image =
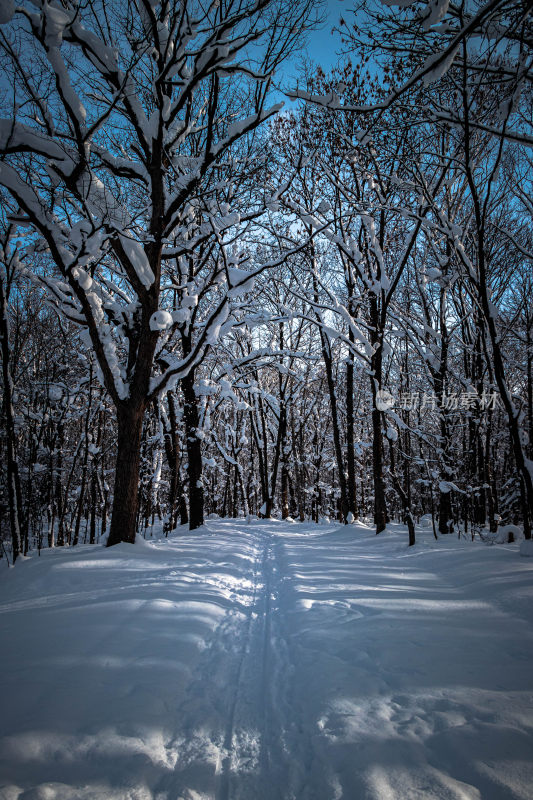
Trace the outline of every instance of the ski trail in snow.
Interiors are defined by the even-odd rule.
[[[248,800],[252,797],[262,800],[272,796],[273,787],[279,785],[278,774],[282,766],[278,726],[282,721],[276,718],[276,712],[279,707],[277,695],[283,688],[283,674],[279,661],[279,648],[276,644],[273,632],[273,615],[277,592],[275,581],[276,571],[274,556],[275,539],[268,531],[260,533],[262,550],[256,582],[253,608],[249,618],[234,686],[231,693],[230,711],[224,744],[225,755],[221,764],[216,800]]]
[[[263,564],[264,586],[264,610],[262,638],[260,695],[261,704],[259,710],[262,727],[259,772],[259,798],[272,791],[272,786],[279,786],[278,793],[282,793],[287,771],[286,756],[282,745],[287,719],[284,697],[287,675],[289,670],[279,626],[279,566],[277,560],[277,543],[274,535],[269,543]]]
[[[229,781],[235,754],[235,717],[243,668],[249,647],[250,635],[262,579],[261,561],[263,550],[262,537],[253,537],[248,546],[248,559],[236,570],[234,586],[228,597],[229,604],[223,616],[211,635],[208,647],[199,662],[186,692],[186,699],[175,712],[175,736],[167,743],[167,751],[174,754],[174,766],[172,773],[160,781],[154,794],[155,800],[191,800],[198,797],[229,798]],[[215,586],[218,582],[211,575],[207,580]]]
[[[280,544],[275,533],[265,525],[266,530],[257,531],[262,551],[259,557],[255,579],[254,602],[239,644],[240,649],[234,684],[229,689],[227,725],[217,771],[218,777],[216,800],[270,800],[274,797],[289,797],[289,786],[293,781],[295,747],[287,745],[287,734],[294,725],[288,695],[289,678],[293,670],[288,657],[288,648],[284,636],[280,603],[281,586],[285,578],[280,569],[279,556]]]
[[[232,771],[238,758],[235,724],[237,711],[247,659],[255,656],[251,647],[253,624],[260,616],[267,589],[264,581],[265,569],[265,562],[268,558],[268,546],[266,539],[262,539],[262,552],[259,569],[255,569],[253,601],[250,613],[248,614],[236,672],[235,682],[230,688],[230,696],[228,720],[223,743],[223,756],[217,765],[218,781],[216,800],[231,800]]]

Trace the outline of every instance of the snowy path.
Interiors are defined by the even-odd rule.
[[[318,800],[531,799],[533,782],[533,559],[519,559],[516,546],[490,547],[448,540],[434,545],[429,536],[409,551],[404,530],[378,537],[363,526],[345,528],[263,522],[210,522],[211,533],[183,534],[138,547],[93,548],[48,552],[0,574],[0,800]]]

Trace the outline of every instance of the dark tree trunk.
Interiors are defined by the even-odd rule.
[[[374,502],[374,522],[377,534],[385,530],[388,518],[383,470],[383,456],[384,458],[382,419],[383,411],[378,408],[377,401],[377,393],[382,389],[382,372],[383,340],[377,297],[373,294],[370,299],[370,306],[369,310],[371,329],[371,343],[373,347],[373,352],[371,358],[371,369],[370,382],[372,401],[372,444],[373,466]]]
[[[346,368],[346,426],[347,430],[346,437],[347,483],[347,511],[353,515],[354,520],[359,518],[359,511],[357,503],[355,472],[355,453],[354,430],[355,421],[354,414],[354,355],[351,351],[348,356]],[[353,298],[354,292],[354,285],[349,279],[347,284],[349,299],[349,312],[352,317],[356,316]],[[355,339],[353,331],[350,327],[348,335],[350,343],[355,344]]]
[[[313,438],[313,447],[314,461],[313,465],[315,470],[314,480],[315,484],[312,497],[312,520],[318,524],[319,518],[319,509],[320,487],[320,479],[321,453],[319,447],[318,433],[316,429],[317,420],[315,420],[315,430]]]
[[[98,489],[98,464],[97,457],[93,458],[92,465],[90,488],[90,515],[89,538],[89,543],[94,544],[96,540],[96,525],[97,511]],[[96,441],[96,445],[100,454],[102,439],[102,412],[98,413],[98,423]]]
[[[251,428],[258,455],[258,463],[260,479],[262,507],[268,508],[270,493],[269,486],[268,463],[268,447],[264,407],[262,398],[254,395],[251,399],[251,405],[254,405],[261,424],[260,432],[253,413],[251,410],[250,415]],[[257,384],[259,381],[257,371],[254,375]]]
[[[283,399],[280,399],[280,409],[276,442],[273,461],[272,472],[270,482],[270,492],[266,503],[265,518],[270,519],[274,505],[275,495],[279,465],[282,458],[282,452],[284,448],[287,424],[286,411]]]
[[[0,334],[2,358],[3,402],[6,425],[7,465],[7,488],[13,559],[13,564],[21,553],[22,543],[22,499],[18,466],[15,451],[15,430],[12,400],[12,382],[10,368],[10,355],[9,328],[7,308],[7,299],[2,280],[0,278]]]
[[[481,304],[483,308],[491,345],[493,360],[494,375],[507,416],[512,449],[520,480],[521,506],[524,534],[526,539],[531,539],[532,533],[533,507],[533,479],[528,466],[522,445],[519,415],[511,396],[507,383],[503,358],[499,344],[500,340],[494,319],[492,315],[487,295],[486,282],[483,263],[483,270],[480,263],[481,287]],[[481,257],[479,262],[485,262]]]
[[[89,439],[90,433],[89,429],[91,417],[92,395],[92,367],[91,365],[89,380],[89,395],[88,406],[86,414],[84,430],[84,452],[82,466],[82,473],[78,505],[75,522],[74,533],[72,544],[75,546],[79,543],[79,537],[87,480],[89,449]]]
[[[178,520],[178,514],[182,525],[188,523],[188,513],[180,473],[180,463],[176,405],[175,397],[172,392],[168,392],[167,397],[169,413],[168,415],[169,429],[165,431],[164,437],[165,449],[170,474],[169,489],[169,530],[175,530]]]
[[[97,501],[97,483],[96,470],[94,469],[91,477],[90,498],[90,517],[89,540],[89,544],[94,544],[96,540],[96,519],[97,507],[96,509]]]
[[[354,520],[359,518],[356,491],[355,466],[354,420],[354,372],[353,355],[350,355],[346,370],[346,417],[347,433],[346,448],[347,470],[347,505],[348,513],[352,513]],[[353,334],[350,329],[350,340],[353,340]]]
[[[249,497],[246,491],[243,480],[243,472],[241,467],[239,467],[236,472],[236,476],[238,480],[241,494],[242,498],[243,508],[244,515],[246,516],[250,513],[249,504]]]
[[[446,534],[453,532],[453,523],[451,499],[451,492],[439,492],[439,504],[438,508],[439,524],[439,533]]]
[[[382,413],[378,408],[373,408],[372,413],[372,427],[373,439],[372,443],[373,463],[374,497],[374,523],[376,527],[376,535],[385,530],[387,522],[387,511],[384,479],[383,474],[383,444],[382,421]]]
[[[258,467],[262,501],[265,504],[268,495],[267,482],[268,480],[266,474],[260,437],[257,428],[254,413],[251,409],[250,412],[250,425],[252,433],[252,461],[254,456],[254,446],[257,451],[258,459]]]
[[[338,414],[336,394],[331,353],[329,343],[323,342],[323,354],[328,353],[325,357],[326,374],[328,386],[333,433],[334,446],[340,491],[340,511],[343,523],[347,521],[348,507],[347,489],[342,452],[341,439]],[[325,338],[325,334],[321,335]]]
[[[142,430],[144,413],[142,406],[134,407],[124,404],[117,409],[118,434],[117,439],[117,451],[111,524],[107,543],[107,547],[123,542],[135,543],[136,521],[138,498],[139,470]]]
[[[82,478],[76,513],[74,529],[72,542],[72,546],[76,546],[79,542],[79,536],[85,498],[87,465],[85,462],[82,469]]]
[[[372,357],[371,391],[373,403],[372,414],[372,443],[373,465],[374,503],[374,522],[377,535],[386,528],[387,520],[387,510],[383,469],[383,447],[382,412],[377,406],[377,393],[381,387],[381,345]]]
[[[441,472],[440,477],[443,482],[449,481],[452,476],[452,470],[449,461],[450,440],[447,414],[443,406],[446,389],[448,369],[448,345],[449,339],[446,321],[447,303],[447,287],[441,287],[439,311],[440,316],[439,323],[441,338],[441,346],[439,370],[434,377],[435,394],[440,408],[439,414],[440,436],[440,447],[442,451]],[[443,491],[439,490],[439,531],[441,535],[453,533],[453,515],[450,491]]]
[[[402,486],[395,472],[395,464],[394,451],[392,442],[389,442],[390,452],[390,471],[394,487],[400,499],[402,505],[404,518],[408,528],[409,546],[413,546],[416,542],[415,535],[415,528],[414,521],[407,491]]]
[[[291,414],[291,432],[292,442],[293,464],[295,487],[295,500],[298,512],[298,517],[301,522],[305,521],[305,511],[304,488],[303,468],[302,464],[303,460],[299,458],[297,439],[295,428],[294,418]]]
[[[102,513],[101,532],[102,536],[105,534],[107,527],[108,508],[109,494],[109,488],[106,482],[105,477],[105,466],[102,458],[101,490],[103,507]]]
[[[476,226],[477,248],[477,278],[474,282],[483,316],[492,353],[492,365],[495,379],[507,417],[512,450],[520,480],[521,507],[524,535],[528,541],[532,536],[533,508],[533,477],[529,469],[521,439],[521,429],[518,410],[515,406],[508,384],[503,354],[500,345],[501,340],[491,301],[491,288],[488,273],[486,239],[486,225],[489,194],[484,199],[480,196],[471,159],[471,131],[469,118],[470,104],[468,93],[463,84],[462,90],[464,119],[464,139],[466,175],[472,199]],[[492,169],[498,169],[502,149]],[[486,191],[490,192],[492,181],[485,181]]]
[[[194,387],[195,371],[191,370],[189,374],[180,381],[184,399],[184,417],[186,441],[187,445],[189,494],[189,530],[197,529],[204,524],[204,494],[202,482],[202,462],[201,441],[198,435],[199,420],[198,401]]]
[[[289,475],[285,460],[287,456],[284,452],[283,456],[283,460],[281,468],[281,505],[282,519],[287,519],[289,516]]]
[[[485,436],[485,445],[484,466],[485,468],[484,481],[488,487],[486,491],[488,506],[488,514],[489,528],[492,533],[496,532],[498,528],[498,524],[496,519],[497,507],[497,503],[494,491],[494,482],[491,459],[492,413],[488,420]]]
[[[66,501],[79,451],[77,450],[74,456],[70,472],[65,489],[65,497],[63,497],[62,486],[63,456],[62,458],[63,448],[63,427],[60,423],[58,427],[57,440],[57,447],[58,455],[56,467],[56,475],[54,495],[54,501],[59,521],[58,523],[57,546],[64,546],[65,542],[65,517],[67,513],[68,505]]]
[[[527,376],[527,406],[528,428],[528,439],[527,454],[529,459],[533,461],[533,344],[531,335],[533,322],[527,313],[526,316],[526,348],[527,368],[526,372]]]
[[[233,487],[233,498],[232,503],[233,507],[232,512],[232,518],[238,518],[238,503],[239,481],[239,474],[238,465],[234,465],[233,472],[234,472]]]
[[[336,388],[333,373],[333,361],[332,357],[331,344],[321,324],[318,332],[320,333],[322,356],[324,361],[330,402],[330,409],[333,433],[334,450],[339,478],[340,496],[340,509],[342,521],[346,522],[349,509],[348,502],[347,487],[342,450],[337,403]],[[319,303],[318,286],[318,281],[313,277],[313,286],[315,303]],[[319,316],[317,321],[321,322]]]

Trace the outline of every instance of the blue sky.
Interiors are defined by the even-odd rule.
[[[285,82],[291,76],[296,77],[298,70],[298,63],[302,55],[306,53],[309,59],[326,69],[333,66],[338,59],[337,53],[340,47],[340,36],[331,32],[333,26],[338,27],[339,19],[341,14],[350,18],[349,12],[352,4],[349,0],[328,0],[323,4],[327,15],[327,20],[321,28],[309,34],[307,48],[303,50],[286,65],[283,77]]]

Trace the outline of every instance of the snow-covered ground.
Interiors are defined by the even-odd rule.
[[[519,557],[517,545],[488,546],[449,538],[434,544],[431,533],[421,533],[418,546],[408,549],[406,532],[397,526],[377,537],[364,524],[345,527],[219,520],[200,532],[179,534],[145,544],[48,551],[0,572],[0,800],[320,800],[531,799],[533,790],[533,559]]]

